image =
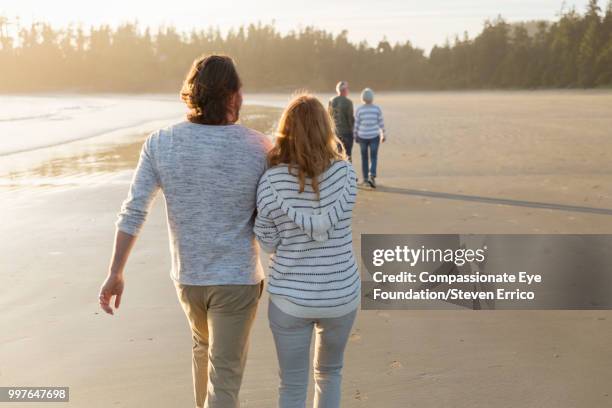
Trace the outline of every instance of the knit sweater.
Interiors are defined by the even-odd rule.
[[[319,178],[319,200],[307,178],[304,192],[300,193],[298,178],[290,173],[287,165],[279,165],[266,170],[259,183],[257,193],[257,214],[254,231],[261,245],[266,251],[273,253],[270,259],[268,289],[272,302],[284,312],[293,316],[305,318],[339,317],[356,309],[360,301],[360,277],[352,245],[352,211],[356,197],[356,176],[351,164],[345,161],[335,161]]]
[[[145,141],[129,192],[117,220],[117,229],[131,235],[138,235],[145,221],[151,203],[160,190],[165,201],[172,262],[171,277],[179,283],[189,285],[233,285],[256,284],[264,278],[264,272],[259,260],[259,250],[253,232],[257,182],[266,169],[266,155],[272,143],[263,135],[240,125],[214,126],[183,122],[155,132]]]
[[[361,139],[373,139],[381,135],[381,131],[385,132],[385,130],[383,117],[381,108],[377,105],[373,104],[365,104],[358,107],[355,114],[355,122],[354,137]]]

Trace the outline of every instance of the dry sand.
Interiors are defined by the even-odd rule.
[[[128,265],[126,294],[120,311],[113,318],[98,311],[96,296],[110,255],[115,215],[126,191],[140,139],[129,144],[74,150],[69,157],[56,157],[32,171],[3,177],[0,195],[2,226],[0,261],[0,385],[71,386],[71,407],[192,407],[189,331],[168,276],[169,263],[168,244],[162,200],[158,198]],[[360,190],[354,224],[356,249],[361,233],[612,233],[612,187],[610,172],[612,168],[612,94],[591,92],[385,94],[378,99],[385,111],[390,138],[382,148],[378,191]],[[460,311],[361,311],[347,349],[343,394],[343,407],[612,407],[612,312]],[[267,298],[263,299],[257,316],[241,397],[244,408],[275,407],[277,378],[276,359],[266,318]]]

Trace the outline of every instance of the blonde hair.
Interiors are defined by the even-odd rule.
[[[295,168],[299,182],[299,193],[303,192],[306,184],[306,177],[310,178],[311,185],[318,198],[319,190],[317,177],[327,169],[334,160],[346,160],[346,155],[342,146],[333,129],[331,120],[327,111],[320,101],[312,95],[307,93],[300,93],[293,98],[283,112],[278,126],[275,144],[268,155],[268,162],[270,166],[282,164],[288,164],[290,174]]]

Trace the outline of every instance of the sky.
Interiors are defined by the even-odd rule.
[[[0,4],[0,14],[14,21],[15,16],[20,16],[21,24],[28,24],[33,20],[49,22],[56,27],[74,24],[92,25],[107,24],[115,25],[128,21],[138,21],[141,26],[175,25],[180,30],[188,31],[194,28],[214,26],[225,32],[230,28],[253,22],[272,23],[283,33],[298,28],[311,25],[336,33],[346,29],[349,33],[349,39],[354,42],[365,40],[374,45],[384,37],[392,42],[409,40],[415,45],[428,51],[436,44],[442,44],[467,30],[471,38],[479,33],[486,19],[492,19],[501,14],[509,22],[539,19],[556,20],[564,0],[337,0],[290,1],[286,0],[219,0],[215,1],[193,0],[158,1],[154,0],[106,0],[102,1],[84,0],[3,0]],[[575,6],[580,11],[585,10],[588,0],[566,0],[566,7]],[[601,6],[605,8],[605,0],[600,0]]]

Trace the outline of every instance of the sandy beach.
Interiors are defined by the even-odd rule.
[[[170,267],[163,197],[158,197],[126,269],[126,290],[121,308],[115,316],[106,316],[97,305],[97,292],[108,267],[116,214],[127,190],[143,136],[143,131],[72,143],[51,149],[0,157],[0,212],[2,216],[0,263],[0,385],[70,386],[70,407],[192,407],[191,374],[191,337],[168,273]],[[612,233],[612,116],[612,92],[559,92],[490,92],[383,94],[377,99],[385,114],[390,137],[380,150],[379,189],[360,189],[354,220],[355,249],[358,254],[362,233]],[[612,406],[612,313],[608,311],[456,311],[360,311],[350,339],[344,371],[343,407],[477,407],[600,408]],[[243,408],[275,407],[277,391],[276,357],[267,323],[267,296],[263,297],[256,320],[241,396]],[[245,107],[244,123],[269,133],[279,108]],[[252,97],[279,106],[286,96]],[[360,170],[358,151],[354,150],[356,170]]]

